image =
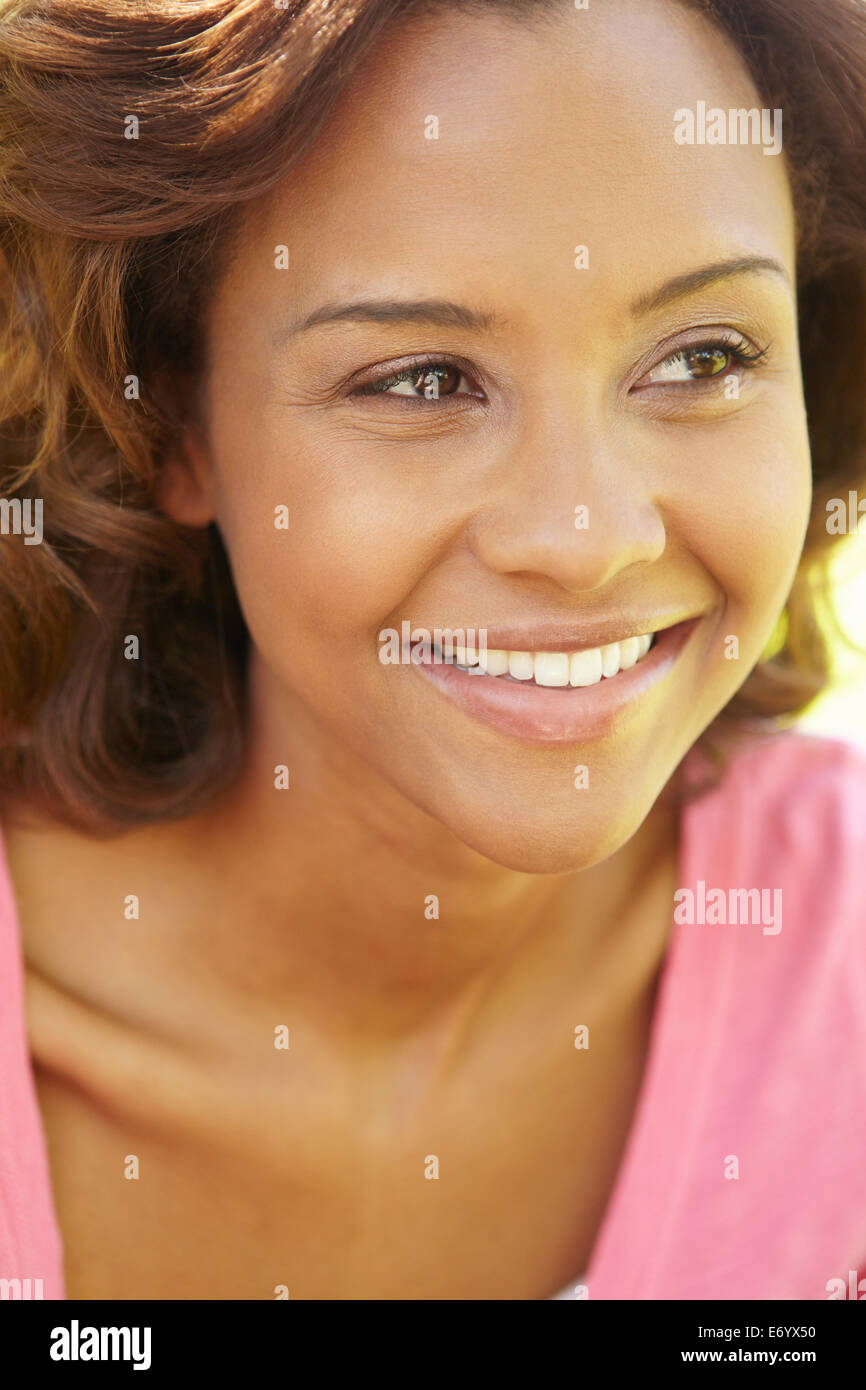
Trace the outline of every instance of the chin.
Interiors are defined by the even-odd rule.
[[[569,824],[531,821],[519,822],[513,815],[500,814],[500,821],[488,815],[476,829],[454,828],[454,832],[470,848],[502,867],[527,874],[566,874],[591,868],[617,852],[635,833],[645,816],[632,816],[613,825],[589,821],[586,817],[576,818]]]

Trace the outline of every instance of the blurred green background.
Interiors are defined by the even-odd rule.
[[[841,625],[863,650],[853,650],[842,640],[833,639],[834,688],[821,697],[797,723],[797,727],[808,731],[854,741],[866,750],[866,534],[861,533],[846,539],[838,548],[833,567],[834,588],[837,595],[835,604]]]

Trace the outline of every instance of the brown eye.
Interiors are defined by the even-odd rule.
[[[415,389],[426,397],[431,398],[453,394],[459,386],[462,374],[458,369],[448,363],[424,368],[418,376],[415,382]]]
[[[413,365],[386,377],[358,388],[355,394],[397,396],[418,400],[436,400],[442,397],[471,394],[464,372],[457,365],[444,361]]]
[[[753,367],[765,356],[766,350],[754,350],[746,340],[734,343],[720,341],[699,343],[692,347],[681,348],[656,367],[645,379],[645,384],[654,385],[699,383],[722,377],[735,365],[744,369]]]
[[[690,373],[693,377],[700,378],[712,377],[723,373],[728,367],[731,354],[719,348],[690,350],[684,354]]]

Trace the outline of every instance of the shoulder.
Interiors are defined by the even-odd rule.
[[[717,785],[695,799],[685,816],[691,859],[701,877],[744,888],[778,892],[784,904],[785,934],[791,946],[797,940],[804,959],[826,949],[836,952],[849,945],[857,959],[866,955],[866,751],[837,739],[786,732],[749,737],[736,746]]]
[[[848,847],[866,848],[866,751],[845,741],[805,734],[787,732],[746,737],[731,754],[718,784],[696,802],[717,816],[735,815],[738,825],[761,831],[759,840],[765,849],[795,843],[819,847],[833,856]]]
[[[0,1059],[4,1084],[0,1088],[0,1276],[30,1284],[32,1276],[41,1289],[37,1297],[63,1298],[62,1246],[53,1206],[46,1147],[28,1050],[24,995],[24,974],[17,910],[0,825]]]
[[[770,781],[788,782],[805,774],[828,784],[858,787],[862,795],[866,795],[866,750],[849,741],[802,732],[786,731],[782,732],[750,735],[743,739],[732,756],[731,768],[741,774],[759,775]]]
[[[680,917],[669,987],[674,1019],[664,1065],[668,1095],[689,1096],[693,1111],[680,1219],[683,1278],[697,1298],[710,1277],[693,1262],[697,1246],[714,1244],[715,1264],[757,1297],[823,1297],[828,1275],[849,1270],[866,1247],[866,1067],[866,754],[843,741],[786,732],[741,740],[716,784],[686,804]],[[719,1184],[715,1176],[719,1154],[742,1157],[744,1181]]]

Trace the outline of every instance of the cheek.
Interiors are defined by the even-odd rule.
[[[792,397],[789,410],[747,419],[747,411],[692,465],[695,487],[679,489],[674,515],[667,518],[673,531],[715,580],[725,597],[725,635],[737,635],[744,654],[757,659],[786,599],[797,568],[811,509],[811,462],[802,403]]]
[[[410,595],[433,563],[450,533],[448,520],[433,521],[439,514],[419,466],[400,468],[396,451],[380,440],[343,440],[311,423],[285,423],[284,412],[272,421],[261,419],[249,431],[255,448],[242,447],[242,433],[235,427],[213,430],[217,520],[228,551],[240,603],[255,645],[284,670],[324,644],[375,644],[378,632],[394,615],[420,621],[423,615],[412,613]]]

